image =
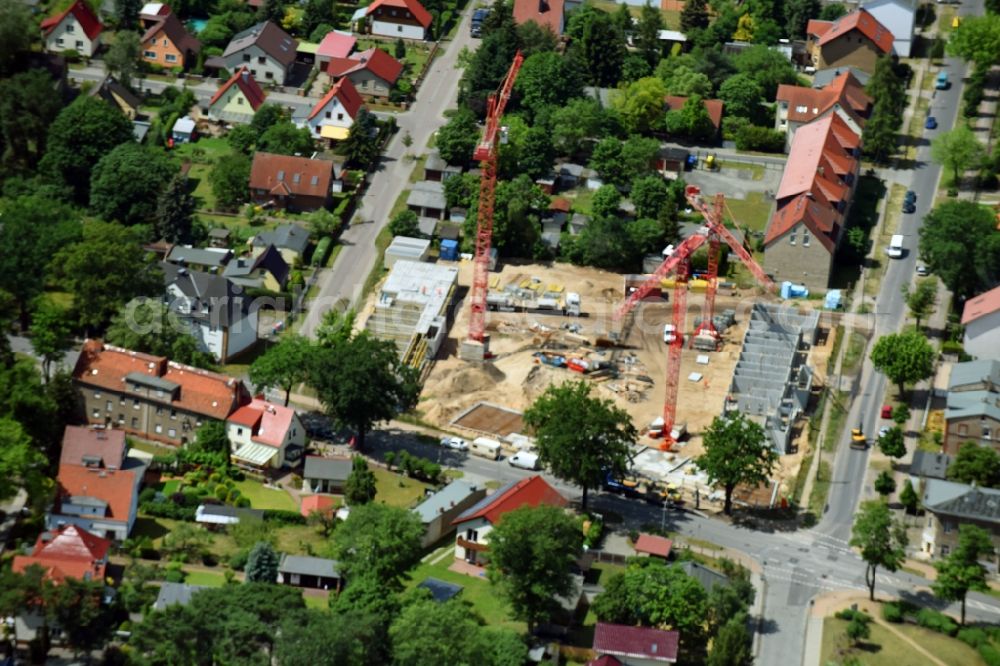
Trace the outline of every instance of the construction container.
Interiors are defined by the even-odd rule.
[[[572,358],[567,361],[566,366],[569,370],[583,374],[589,371],[590,365],[588,362],[582,359]]]
[[[457,240],[445,239],[440,242],[440,247],[439,256],[441,260],[450,261],[457,261],[459,258],[459,245]]]

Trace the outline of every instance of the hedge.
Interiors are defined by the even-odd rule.
[[[980,655],[988,666],[1000,666],[1000,652],[990,644],[987,643],[979,646],[978,650]]]
[[[333,241],[331,237],[323,237],[317,244],[313,253],[311,264],[316,267],[322,267],[325,263],[331,250]]]
[[[882,610],[883,619],[891,623],[902,623],[905,618],[903,611],[897,603],[891,602],[883,605]]]
[[[295,511],[277,510],[270,509],[264,511],[264,521],[276,523],[282,525],[303,525],[307,522],[306,517]]]
[[[986,633],[983,629],[975,627],[967,627],[961,629],[957,635],[958,639],[977,649],[981,646],[989,643],[989,639]]]
[[[940,612],[930,609],[925,608],[920,610],[916,616],[917,624],[921,626],[953,637],[958,631],[958,625],[948,616]]]
[[[185,506],[172,502],[148,502],[140,505],[140,510],[144,513],[150,516],[176,520],[193,521],[195,520],[196,507]]]
[[[785,145],[785,133],[764,127],[749,125],[738,130],[736,137],[736,146],[738,150],[753,150],[767,152],[783,152]]]

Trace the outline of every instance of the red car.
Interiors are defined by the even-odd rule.
[[[883,405],[881,411],[881,419],[890,419],[892,416],[892,405]]]

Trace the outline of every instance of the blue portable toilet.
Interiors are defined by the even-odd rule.
[[[440,242],[440,251],[439,256],[441,260],[453,261],[457,261],[459,257],[459,248],[458,241],[453,239],[445,239]]]

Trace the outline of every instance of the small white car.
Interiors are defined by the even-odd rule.
[[[882,426],[879,430],[879,431],[878,435],[880,439],[885,436],[888,431],[890,430],[890,426]]]
[[[672,324],[665,324],[664,327],[663,338],[665,343],[672,343],[676,338],[676,327]]]
[[[457,450],[465,451],[469,449],[469,445],[467,441],[459,437],[449,436],[445,436],[440,439],[441,446]]]

